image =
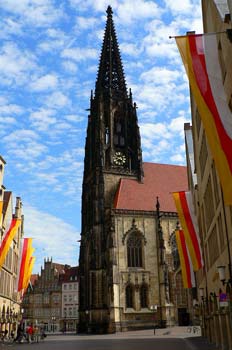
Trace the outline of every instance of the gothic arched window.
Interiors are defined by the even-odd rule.
[[[124,126],[122,117],[120,117],[118,113],[115,113],[114,120],[114,145],[118,147],[121,147],[125,146]]]
[[[140,304],[141,308],[147,308],[148,306],[148,289],[146,284],[143,284],[140,289]]]
[[[126,291],[126,307],[129,308],[133,308],[133,291],[134,293],[133,287],[130,283],[128,286],[127,284]]]
[[[127,242],[127,251],[128,267],[141,267],[143,266],[142,261],[142,239],[141,235],[135,232],[129,235]]]

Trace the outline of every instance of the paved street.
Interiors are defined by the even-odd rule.
[[[188,333],[185,327],[174,327],[167,329],[158,329],[155,336],[152,330],[119,333],[110,335],[73,335],[69,334],[65,335],[48,335],[44,342],[28,344],[26,343],[22,344],[4,345],[1,346],[1,350],[3,349],[11,348],[19,350],[27,350],[31,349],[40,350],[74,350],[78,349],[83,350],[138,350],[215,350],[216,348],[206,343],[204,339],[198,335],[190,333]]]

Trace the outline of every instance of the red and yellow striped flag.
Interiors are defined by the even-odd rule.
[[[177,246],[180,260],[181,269],[182,273],[182,277],[184,288],[193,288],[196,286],[195,282],[195,278],[193,270],[193,268],[189,254],[186,244],[184,234],[182,230],[175,230]]]
[[[7,254],[10,248],[10,246],[16,234],[21,223],[21,219],[16,218],[12,218],[11,223],[9,228],[4,235],[0,246],[0,269],[1,269],[4,262]]]
[[[194,98],[196,102],[205,131],[208,143],[213,157],[215,161],[215,165],[220,179],[226,205],[232,205],[232,116],[232,112],[229,107],[223,83],[218,51],[218,42],[216,34],[192,35],[176,37],[176,42],[180,52],[186,71]]]
[[[31,256],[29,263],[28,269],[24,283],[23,288],[26,292],[26,290],[29,284],[32,273],[33,268],[35,261],[35,257]]]
[[[199,231],[197,223],[197,219],[194,210],[191,192],[186,192],[182,191],[173,193],[173,195],[181,225],[183,229],[186,242],[193,266],[193,271],[198,271],[203,265],[202,251],[201,249],[199,235]]]
[[[19,263],[18,276],[16,284],[16,291],[20,291],[24,288],[28,278],[28,273],[30,264],[30,260],[32,256],[34,250],[32,247],[32,238],[25,238],[21,240],[20,255]]]

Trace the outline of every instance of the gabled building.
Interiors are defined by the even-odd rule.
[[[178,323],[177,311],[173,309],[173,303],[170,298],[168,272],[172,267],[167,263],[172,252],[168,243],[171,234],[175,229],[178,219],[171,192],[187,189],[187,167],[161,164],[143,163],[136,104],[133,100],[131,91],[127,89],[110,5],[107,10],[107,20],[95,89],[91,94],[86,140],[82,200],[82,227],[79,265],[80,271],[80,317],[79,330],[87,332],[111,332],[142,328],[149,328],[157,324],[161,325]],[[187,304],[182,312],[187,313]]]
[[[23,297],[22,305],[24,322],[42,326],[48,332],[53,332],[60,331],[62,324],[62,278],[66,271],[70,266],[52,262],[52,259],[45,259],[44,264],[44,268],[41,267],[41,272],[34,280],[33,285],[30,285]]]
[[[55,263],[50,259],[45,259],[43,267],[40,274],[32,275],[30,284],[26,292],[23,297],[22,306],[24,323],[38,325],[48,332],[71,332],[69,331],[76,332],[78,327],[79,290],[79,282],[78,267],[72,267],[66,265]]]
[[[15,208],[13,208],[13,196],[12,192],[6,190],[3,184],[4,169],[5,165],[5,161],[0,155],[0,244],[2,242],[4,235],[8,230],[10,226],[12,218],[16,218],[21,219],[21,224],[11,244],[2,267],[0,270],[0,331],[8,330],[8,334],[16,329],[18,320],[20,319],[20,297],[19,293],[15,292],[16,282],[18,270],[19,251],[20,241],[23,236],[23,222],[24,218],[22,214],[22,202],[20,197],[16,197],[16,201]]]
[[[186,143],[189,186],[192,192],[199,225],[205,267],[197,273],[198,297],[198,303],[201,313],[201,322],[204,336],[211,342],[223,349],[232,349],[232,320],[231,311],[232,289],[232,206],[225,205],[222,189],[215,164],[198,108],[192,94],[191,95],[191,103],[192,125],[185,125]],[[227,115],[232,119],[232,67],[231,63],[232,51],[232,38],[225,32],[232,29],[231,15],[232,17],[232,4],[231,0],[202,0],[202,11],[204,32],[215,36],[217,41],[216,53],[220,64],[219,70],[215,71],[215,76],[221,77],[224,87],[228,112]],[[224,277],[218,273],[223,269],[225,274]],[[219,91],[217,98],[223,94]]]
[[[61,275],[62,291],[62,309],[61,314],[63,321],[62,327],[61,329],[64,333],[69,331],[76,332],[78,331],[79,315],[79,270],[78,266],[74,266],[76,267],[71,267],[65,270],[65,274]]]

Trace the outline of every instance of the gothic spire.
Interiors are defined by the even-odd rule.
[[[100,92],[110,92],[120,94],[127,96],[127,91],[121,59],[116,35],[113,21],[112,16],[113,12],[111,6],[108,6],[107,11],[107,19],[104,37],[102,48],[98,73],[96,84],[96,94]]]

